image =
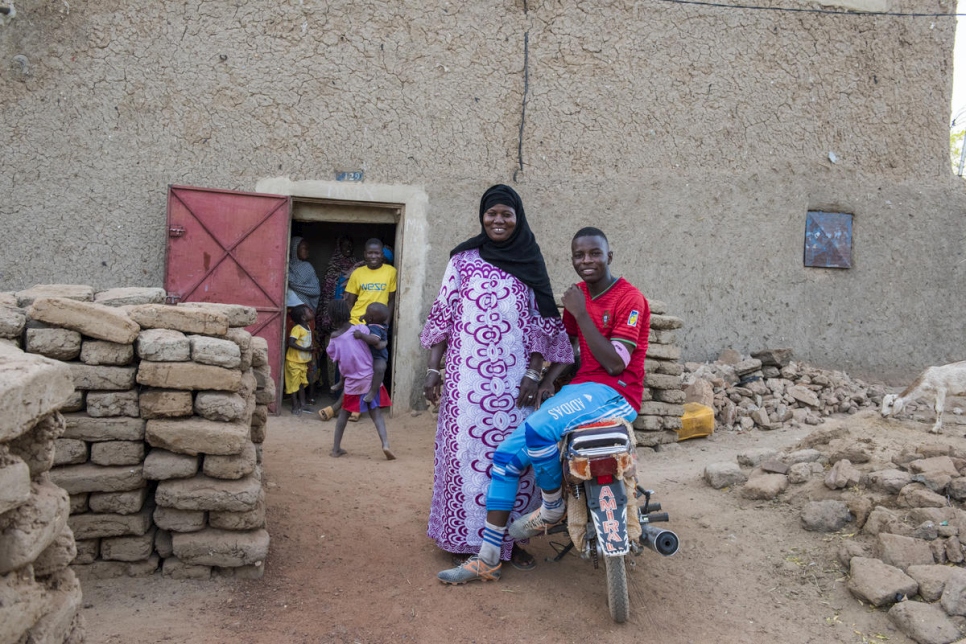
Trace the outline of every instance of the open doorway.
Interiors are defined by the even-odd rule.
[[[330,202],[315,200],[293,200],[291,234],[303,238],[308,245],[309,253],[308,261],[312,264],[325,290],[325,276],[333,256],[339,252],[337,241],[345,235],[352,243],[352,258],[358,261],[362,260],[365,243],[372,238],[380,240],[388,250],[387,261],[398,269],[397,281],[401,279],[401,263],[397,254],[400,216],[400,206],[392,204],[377,205]],[[396,324],[396,316],[394,311],[390,322],[389,355],[384,383],[392,398],[396,394],[393,390]],[[320,381],[334,382],[334,367],[326,360],[320,359]],[[322,399],[327,398],[328,387],[323,387],[318,392]]]

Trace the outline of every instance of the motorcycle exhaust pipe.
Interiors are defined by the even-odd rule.
[[[670,556],[675,554],[679,548],[679,540],[676,534],[672,531],[658,528],[646,524],[642,526],[642,535],[640,540],[643,545],[656,552],[664,556]]]

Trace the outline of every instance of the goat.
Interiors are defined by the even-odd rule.
[[[894,416],[901,412],[906,403],[914,399],[933,397],[937,419],[935,425],[930,429],[931,433],[941,433],[944,405],[946,395],[961,395],[966,394],[966,360],[945,365],[929,367],[920,374],[916,380],[899,395],[891,394],[884,396],[882,403],[881,413],[883,417]]]

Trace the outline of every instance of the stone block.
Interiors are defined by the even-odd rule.
[[[35,577],[44,577],[67,567],[77,556],[77,550],[73,533],[66,524],[61,533],[43,551],[33,563]]]
[[[82,338],[79,332],[67,329],[57,328],[27,328],[25,335],[25,343],[24,347],[27,352],[42,355],[57,360],[65,361],[74,360],[80,354]]]
[[[235,393],[212,391],[201,391],[196,394],[194,401],[194,412],[208,420],[227,422],[237,421],[250,422],[246,417],[247,403],[243,397]]]
[[[806,387],[801,385],[795,385],[787,388],[786,393],[800,403],[812,408],[821,408],[821,402],[814,392]]]
[[[26,632],[37,623],[49,608],[46,589],[29,575],[24,575],[14,572],[0,577],[0,642],[15,643],[25,641]]]
[[[215,479],[201,475],[188,479],[177,479],[161,481],[158,485],[155,494],[157,505],[186,510],[199,510],[233,512],[246,512],[255,508],[261,489],[261,480],[254,474],[238,480]]]
[[[966,616],[966,570],[961,569],[957,569],[948,579],[946,583],[940,600],[940,604],[947,614],[953,616]]]
[[[189,333],[218,336],[223,336],[227,333],[229,326],[228,319],[225,314],[202,308],[192,307],[169,306],[161,304],[147,304],[128,308],[129,316],[143,328],[148,329],[155,328],[176,330],[185,333]]]
[[[949,456],[943,455],[924,459],[920,459],[912,461],[908,464],[910,471],[917,474],[943,474],[953,478],[960,477],[957,467]]]
[[[66,429],[62,437],[92,442],[122,440],[144,440],[145,423],[144,419],[125,417],[103,418],[93,418],[85,414],[65,414]]]
[[[934,563],[933,555],[928,543],[924,540],[885,532],[879,532],[876,553],[883,562],[904,571],[911,565],[926,565]]]
[[[241,351],[237,344],[229,340],[197,335],[192,335],[188,337],[191,347],[191,357],[194,362],[237,370],[241,361]]]
[[[778,456],[778,451],[772,448],[752,448],[738,453],[736,459],[739,464],[748,467],[755,467],[764,462]]]
[[[198,302],[179,302],[177,307],[192,308],[219,314],[224,315],[228,321],[229,327],[246,327],[255,324],[257,320],[257,310],[253,307],[237,304]]]
[[[137,369],[132,366],[127,367],[99,366],[86,365],[82,363],[68,363],[70,369],[75,388],[87,391],[93,390],[98,391],[112,391],[129,390],[134,388]]]
[[[87,397],[86,413],[92,417],[117,417],[122,416],[139,418],[139,397],[136,389],[126,391],[96,392],[88,392]]]
[[[130,364],[134,355],[134,348],[132,344],[123,344],[99,340],[85,340],[82,344],[80,354],[80,361],[88,365],[97,366],[125,366]]]
[[[672,345],[655,345],[652,347],[648,347],[647,354],[649,358],[657,360],[679,361],[681,357],[681,350],[678,346]]]
[[[133,344],[141,328],[124,311],[94,303],[77,301],[64,298],[43,298],[35,301],[27,311],[28,318],[55,326],[74,330],[90,338],[123,344]]]
[[[7,454],[0,447],[0,515],[15,509],[29,500],[31,493],[31,479],[29,467],[21,458]]]
[[[100,560],[88,565],[80,566],[76,565],[72,568],[81,580],[94,579],[108,579],[122,577],[149,577],[156,572],[160,564],[160,560],[155,554],[147,559],[137,562],[125,562]]]
[[[153,526],[142,535],[102,538],[100,544],[100,551],[102,559],[106,560],[130,562],[138,562],[148,559],[154,551],[154,539],[156,530]]]
[[[183,510],[175,508],[157,506],[154,511],[154,521],[156,525],[165,530],[172,532],[194,532],[204,528],[207,520],[207,512],[200,510]]]
[[[924,565],[911,565],[905,572],[918,583],[919,588],[918,592],[922,599],[928,602],[938,601],[941,597],[947,581],[954,574],[957,569],[946,565],[928,564]]]
[[[848,487],[857,485],[861,479],[861,472],[856,468],[852,464],[848,459],[840,459],[831,468],[825,478],[824,485],[831,490],[842,489]]]
[[[268,345],[266,340],[259,336],[253,336],[251,344],[252,352],[252,367],[268,367]]]
[[[721,462],[717,463],[712,463],[706,466],[704,472],[704,479],[713,489],[718,489],[740,485],[747,481],[747,476],[736,463],[730,462]]]
[[[176,557],[170,557],[164,559],[162,570],[162,575],[167,578],[176,579],[210,580],[211,576],[211,566],[197,565],[186,564]]]
[[[93,443],[91,447],[90,456],[91,463],[96,465],[107,466],[138,465],[144,460],[145,448],[144,441],[106,441]]]
[[[662,421],[664,417],[660,416],[646,416],[642,415],[637,417],[633,423],[633,429],[641,431],[660,431],[662,428]]]
[[[672,330],[684,327],[683,326],[683,320],[677,317],[668,315],[659,315],[652,312],[650,319],[650,328],[660,330]]]
[[[683,428],[683,422],[682,418],[673,416],[662,416],[662,429],[677,432]]]
[[[31,479],[53,468],[56,439],[65,433],[65,422],[63,416],[56,412],[43,418],[30,430],[7,443],[10,453],[22,459],[29,467]]]
[[[181,419],[154,419],[147,421],[145,436],[150,445],[181,454],[195,455],[201,453],[205,454],[228,455],[241,453],[249,439],[250,428],[248,423],[224,423],[196,417]]]
[[[179,454],[155,447],[148,453],[143,465],[143,476],[149,480],[163,480],[194,477],[198,473],[199,459],[197,455],[191,455]]]
[[[61,407],[59,411],[62,413],[67,413],[80,411],[85,408],[86,404],[85,392],[80,390],[75,390],[67,400]]]
[[[8,306],[0,305],[0,337],[5,338],[20,338],[26,325],[26,315],[24,311],[18,308]]]
[[[269,405],[275,402],[277,394],[275,382],[271,379],[268,379],[256,392],[255,399],[257,404],[262,405]]]
[[[674,376],[652,373],[645,374],[645,386],[652,389],[667,390],[681,390],[682,387],[681,378]]]
[[[137,380],[138,384],[161,388],[184,390],[198,390],[237,391],[241,388],[241,372],[211,365],[204,365],[192,362],[156,362],[142,361],[138,367]]]
[[[877,559],[862,557],[853,557],[850,562],[850,579],[848,583],[848,588],[852,594],[878,607],[894,603],[897,596],[912,596],[917,592],[918,586],[917,582],[899,569],[889,565]]]
[[[150,287],[123,287],[104,290],[94,294],[94,302],[107,306],[128,306],[148,304],[163,304],[166,296],[164,288]]]
[[[206,454],[204,458],[203,467],[204,474],[212,478],[233,480],[242,478],[254,472],[256,464],[256,452],[254,443],[249,441],[245,444],[241,453],[234,455],[222,455]]]
[[[71,563],[81,565],[93,563],[99,556],[99,539],[90,539],[86,540],[75,540],[77,555]]]
[[[775,498],[788,487],[788,477],[780,474],[767,473],[763,473],[758,475],[750,477],[748,481],[741,487],[740,493],[743,498],[753,500],[771,500]]]
[[[27,307],[35,301],[42,298],[63,298],[81,302],[93,302],[94,291],[92,287],[85,285],[61,284],[46,284],[44,285],[36,285],[28,289],[23,290],[16,293],[17,305],[22,308]]]
[[[238,367],[241,371],[246,371],[252,367],[252,334],[242,328],[230,328],[225,337],[233,342],[238,346],[240,353],[240,363]]]
[[[146,534],[152,525],[151,515],[153,508],[145,507],[139,513],[129,515],[92,513],[72,515],[68,518],[68,523],[73,531],[76,539],[80,540],[87,539],[124,536],[138,536]]]
[[[88,502],[90,494],[88,493],[80,493],[71,495],[70,496],[70,514],[79,514],[88,511],[89,507]]]
[[[92,464],[83,464],[57,468],[51,471],[50,476],[53,483],[62,488],[71,494],[90,492],[115,492],[135,490],[145,485],[141,466],[124,466],[104,467]]]
[[[235,567],[263,563],[268,553],[269,541],[269,533],[263,529],[247,532],[226,531],[209,528],[195,533],[172,534],[172,544],[175,556],[187,564],[226,567]]]
[[[888,612],[888,617],[898,629],[912,640],[921,644],[944,644],[960,640],[961,633],[955,622],[946,615],[940,607],[916,601],[905,601],[894,605]]]
[[[0,529],[0,575],[4,575],[32,563],[63,531],[67,523],[69,512],[69,501],[68,494],[50,482],[31,483],[31,495],[27,501],[5,515],[2,529]]]
[[[136,344],[138,358],[145,360],[160,362],[185,362],[190,360],[190,343],[187,337],[179,331],[167,329],[145,329],[139,333]]]
[[[166,418],[171,418],[189,416],[193,414],[193,397],[190,391],[163,389],[148,389],[140,392],[139,404],[141,417],[145,419]]]
[[[902,488],[911,483],[911,475],[907,472],[896,469],[888,469],[871,472],[867,478],[867,484],[871,491],[893,495],[898,494]]]
[[[43,417],[55,411],[70,397],[74,390],[73,381],[70,370],[66,364],[36,355],[27,354],[13,347],[0,345],[0,443],[8,441],[22,434]]]
[[[130,515],[140,512],[143,508],[149,492],[145,486],[135,490],[119,492],[90,493],[88,500],[89,508],[93,513]]]
[[[928,507],[937,508],[945,508],[947,504],[945,496],[933,492],[921,484],[917,483],[912,483],[903,487],[898,494],[896,501],[897,505],[901,507],[918,508]]]
[[[672,404],[653,401],[643,402],[639,413],[643,415],[672,416],[682,417],[684,413],[684,407],[680,404]]]
[[[219,512],[213,511],[208,514],[208,522],[210,527],[218,529],[241,531],[265,528],[265,498],[264,491],[261,491],[254,509],[246,512]]]
[[[42,643],[55,643],[81,641],[72,639],[72,634],[82,603],[82,593],[80,583],[71,569],[60,569],[44,582],[47,589],[47,611],[26,634],[27,644]]]
[[[780,368],[788,365],[793,355],[793,350],[790,348],[778,348],[774,349],[767,349],[752,353],[751,357],[760,361],[763,366],[771,366]]]
[[[838,500],[825,500],[823,501],[813,501],[806,504],[801,513],[801,521],[805,530],[817,532],[833,532],[841,529],[852,520],[852,516],[846,503]]]

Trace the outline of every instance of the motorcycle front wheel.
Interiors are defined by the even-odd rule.
[[[626,573],[624,556],[608,557],[604,557],[607,582],[608,607],[613,620],[618,623],[624,623],[629,618],[629,603]]]

